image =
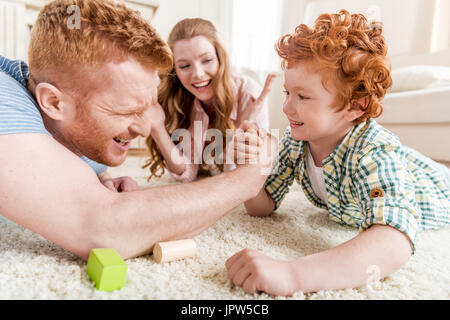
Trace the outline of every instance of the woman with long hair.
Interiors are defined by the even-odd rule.
[[[168,43],[174,55],[174,64],[172,72],[162,76],[158,90],[158,104],[152,110],[152,124],[151,133],[146,142],[150,152],[150,158],[144,167],[150,167],[150,179],[154,176],[161,176],[166,168],[177,181],[186,182],[194,180],[202,169],[213,175],[233,169],[234,165],[223,161],[225,152],[213,153],[213,158],[220,161],[205,161],[203,152],[209,144],[207,130],[212,129],[221,134],[223,141],[213,141],[226,147],[227,130],[239,128],[247,121],[255,122],[259,128],[268,129],[268,107],[266,100],[274,74],[268,75],[263,90],[256,81],[248,77],[231,73],[227,53],[220,41],[215,26],[209,21],[198,18],[182,20],[175,25],[169,36]],[[176,146],[172,138],[178,129],[184,129],[190,133],[190,141],[184,141]],[[188,144],[187,152],[179,146]]]

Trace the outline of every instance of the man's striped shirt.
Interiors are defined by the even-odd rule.
[[[44,125],[37,103],[27,89],[27,83],[29,75],[28,65],[24,62],[19,60],[10,60],[0,55],[0,135],[23,133],[38,133],[50,135]],[[104,172],[108,167],[98,163],[83,156],[82,159],[98,174]]]

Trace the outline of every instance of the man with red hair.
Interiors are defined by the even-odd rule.
[[[56,0],[49,3],[42,9],[32,30],[29,51],[29,66],[21,61],[13,61],[0,56],[0,143],[0,213],[9,219],[38,233],[86,260],[91,249],[98,247],[114,247],[124,259],[150,253],[155,242],[191,237],[213,224],[227,212],[249,198],[254,197],[266,178],[261,173],[262,164],[244,165],[234,171],[189,184],[137,190],[137,185],[130,179],[109,180],[104,165],[117,166],[124,162],[131,140],[139,136],[148,137],[151,127],[151,118],[157,102],[158,73],[168,71],[173,65],[170,49],[157,33],[140,15],[121,4],[106,0]],[[79,14],[79,24],[69,20],[74,4]],[[266,138],[264,143],[272,143],[273,139]]]

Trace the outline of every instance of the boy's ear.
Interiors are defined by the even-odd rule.
[[[362,116],[365,112],[368,106],[370,100],[368,96],[366,96],[359,99],[353,100],[350,103],[350,105],[346,111],[344,115],[344,117],[347,121],[352,122]]]
[[[61,103],[62,93],[59,89],[52,85],[48,83],[39,83],[36,87],[35,92],[35,96],[38,103],[43,112],[49,117],[54,120],[61,120],[64,118],[62,105]]]

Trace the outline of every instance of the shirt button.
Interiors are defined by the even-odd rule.
[[[383,189],[380,188],[380,187],[376,187],[370,190],[370,198],[373,198],[384,197],[384,193]]]

